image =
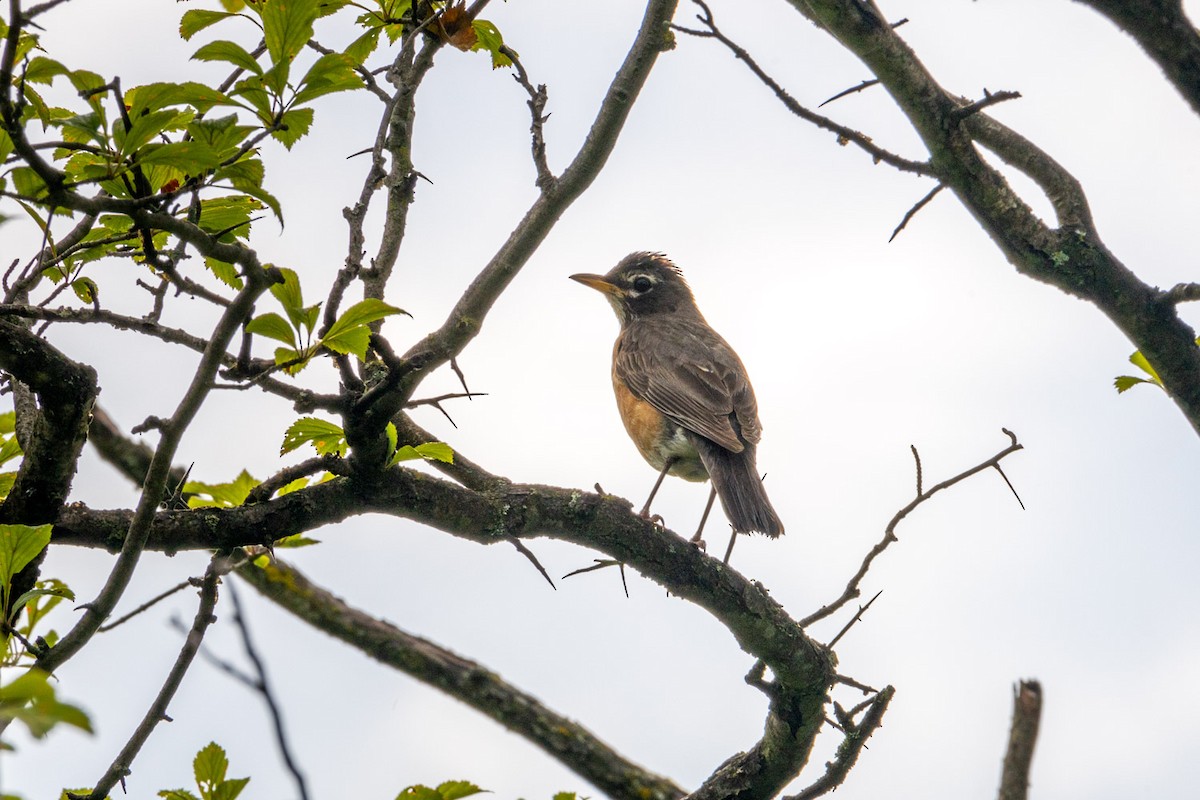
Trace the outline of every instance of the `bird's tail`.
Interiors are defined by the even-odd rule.
[[[784,526],[769,500],[761,479],[757,472],[755,446],[747,442],[741,452],[732,452],[702,436],[691,435],[693,442],[700,455],[727,516],[736,533],[760,532],[774,538],[784,534]]]

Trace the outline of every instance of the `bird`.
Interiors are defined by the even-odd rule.
[[[784,534],[784,526],[767,495],[756,466],[756,450],[762,434],[755,396],[743,363],[730,345],[707,324],[681,271],[664,253],[636,252],[625,257],[605,275],[579,273],[569,278],[602,293],[615,311],[621,327],[613,349],[612,378],[618,409],[626,431],[645,460],[660,473],[640,514],[650,520],[650,505],[667,473],[696,483],[711,478],[712,488],[693,543],[702,543],[701,534],[714,500],[718,496],[734,531],[723,559],[727,563],[738,533],[760,532],[774,538]]]

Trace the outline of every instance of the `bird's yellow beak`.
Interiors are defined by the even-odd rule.
[[[620,292],[619,287],[609,281],[601,275],[581,273],[568,276],[573,280],[599,291],[609,296],[617,296]]]

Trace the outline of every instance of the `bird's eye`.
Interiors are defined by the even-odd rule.
[[[637,293],[644,293],[650,290],[653,285],[651,279],[645,276],[639,276],[633,280],[632,286]]]

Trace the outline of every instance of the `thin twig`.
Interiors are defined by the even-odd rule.
[[[868,88],[879,84],[879,79],[872,79],[868,80],[864,80],[858,85],[842,91],[827,99],[818,105],[818,108],[822,107],[837,100],[852,94],[860,92]]]
[[[1011,440],[1009,445],[991,457],[960,473],[931,487],[923,492],[919,492],[913,500],[896,513],[886,527],[883,537],[865,556],[858,570],[851,578],[841,596],[799,621],[800,627],[806,627],[817,621],[827,617],[860,595],[860,585],[875,558],[884,552],[891,543],[898,540],[895,534],[895,529],[913,510],[941,491],[951,487],[982,471],[995,466],[1004,458],[1024,448],[1013,433],[1005,428],[1001,430]]]
[[[292,776],[301,800],[308,800],[309,794],[304,776],[300,770],[290,748],[280,709],[274,696],[267,674],[265,666],[255,647],[237,592],[231,583],[228,588],[233,605],[233,616],[240,633],[245,651],[257,674],[256,687],[268,707],[281,757]]]
[[[97,629],[97,633],[103,633],[113,629],[144,612],[163,600],[190,586],[200,586],[200,579],[190,578],[163,592],[116,620]]]
[[[899,224],[894,230],[889,238],[889,243],[894,240],[899,233],[906,227],[909,221],[946,186],[942,183],[938,183],[934,188],[911,208],[906,213]]]
[[[1164,294],[1164,300],[1173,305],[1185,302],[1189,302],[1200,301],[1200,283],[1178,283]]]
[[[545,569],[533,553],[515,536],[508,539],[519,552],[527,558],[550,585],[553,590],[557,588]]]
[[[124,783],[125,777],[129,775],[131,766],[143,745],[157,725],[165,719],[168,706],[182,682],[200,646],[206,631],[215,619],[214,612],[218,595],[217,588],[226,558],[217,555],[210,563],[200,586],[200,600],[192,626],[174,664],[157,696],[126,744],[89,795],[72,795],[68,792],[68,797],[86,797],[90,800],[102,800],[118,782]]]
[[[882,593],[882,589],[874,595],[866,604],[860,607],[858,612],[846,624],[832,640],[828,643],[827,647],[832,649],[837,643],[857,622],[861,620],[862,616]]]
[[[1000,91],[992,94],[985,88],[983,98],[951,111],[951,118],[955,120],[962,120],[998,103],[1021,98],[1021,94],[1016,91]]]
[[[826,772],[821,778],[797,794],[784,799],[787,800],[811,800],[835,790],[844,780],[856,762],[868,739],[882,725],[882,719],[895,692],[894,687],[888,686],[878,693],[871,701],[861,722],[856,724],[848,717],[843,720],[845,724],[845,736],[835,758],[826,764]]]
[[[712,12],[703,0],[692,0],[703,10],[696,18],[705,26],[704,30],[691,29],[676,25],[671,26],[675,31],[703,38],[713,38],[719,41],[750,69],[759,80],[771,90],[787,109],[800,118],[837,135],[840,144],[853,143],[868,153],[878,162],[886,163],[900,170],[928,176],[936,176],[931,163],[909,160],[879,147],[867,136],[860,132],[835,122],[806,108],[797,101],[756,62],[749,52],[728,37],[716,26]]]

